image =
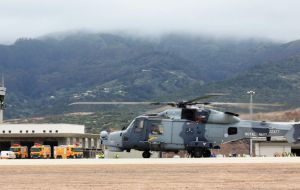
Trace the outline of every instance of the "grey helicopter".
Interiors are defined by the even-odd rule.
[[[207,108],[207,105],[218,105],[231,104],[239,106],[249,105],[246,103],[231,103],[209,102],[199,102],[199,100],[219,96],[224,94],[210,94],[188,101],[174,102],[78,102],[72,103],[72,105],[85,104],[102,104],[106,105],[110,104],[117,105],[121,104],[126,105],[135,105],[139,104],[148,105],[167,105],[173,107],[158,113],[141,115],[133,119],[127,128],[123,128],[122,130],[109,133],[103,130],[100,134],[101,141],[110,151],[119,152],[125,151],[130,152],[132,149],[142,151],[143,158],[151,158],[151,151],[176,152],[182,150],[186,150],[191,157],[199,158],[200,157],[211,157],[211,149],[220,149],[220,145],[228,142],[255,137],[264,137],[268,142],[273,137],[285,137],[289,143],[295,143],[299,141],[300,131],[300,123],[292,122],[273,122],[246,120],[240,119],[238,114],[230,112],[224,112],[213,109]],[[256,106],[267,106],[271,104],[252,104]]]

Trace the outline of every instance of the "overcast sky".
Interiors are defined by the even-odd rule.
[[[76,30],[90,30],[96,32],[124,31],[150,35],[155,35],[172,32],[180,32],[200,34],[207,34],[217,36],[233,36],[245,38],[257,37],[285,41],[300,39],[300,0],[0,0],[0,43],[11,43],[16,39],[22,37],[38,37],[49,33]]]

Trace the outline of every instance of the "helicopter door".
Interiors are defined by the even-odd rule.
[[[172,122],[168,120],[154,119],[150,119],[152,120],[148,120],[147,124],[148,132],[148,142],[151,150],[161,151],[164,150],[168,149],[168,147],[171,142],[171,136],[172,126]]]
[[[171,143],[171,139],[172,123],[171,121],[151,120],[153,121],[149,121],[148,126],[149,130],[150,129],[149,133],[149,137],[148,137],[151,141],[155,142],[166,143]]]
[[[146,136],[146,128],[144,124],[144,119],[136,119],[134,123],[133,122],[133,127],[131,133],[129,142],[133,148],[137,148],[137,149],[141,148],[145,148],[147,144],[148,143],[144,143],[147,141]]]

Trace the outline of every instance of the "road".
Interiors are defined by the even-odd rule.
[[[0,185],[5,189],[59,189],[63,190],[70,189],[138,189],[206,189],[300,189],[300,158],[213,158],[207,159],[108,159],[98,160],[94,159],[72,160],[0,160],[1,169],[0,178]]]

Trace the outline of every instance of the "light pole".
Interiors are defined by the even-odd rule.
[[[246,93],[250,95],[250,98],[249,111],[250,113],[250,119],[253,120],[253,95],[255,95],[255,91],[249,90],[251,91],[249,91]],[[252,139],[250,135],[250,143],[249,147],[250,145],[249,150],[250,148],[249,152],[251,157],[252,157],[252,151],[253,153],[252,147],[253,149]],[[251,123],[252,126],[252,121],[250,121]]]
[[[249,91],[246,93],[250,95],[250,102],[249,109],[250,115],[250,119],[253,120],[253,95],[255,95],[255,91],[251,91],[253,90]]]

